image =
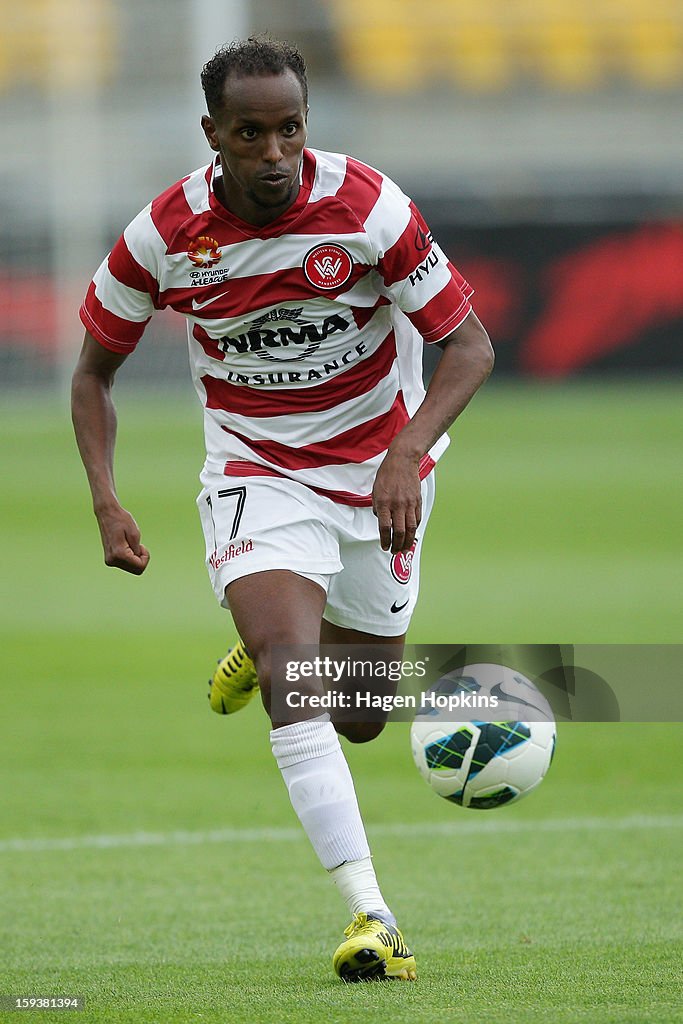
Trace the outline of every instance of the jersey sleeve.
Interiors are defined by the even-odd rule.
[[[125,354],[132,352],[138,343],[155,309],[160,308],[158,276],[159,258],[157,239],[150,230],[153,225],[148,207],[131,222],[96,272],[80,309],[80,317],[86,329],[105,347],[113,351]]]
[[[380,196],[365,225],[371,243],[376,247],[377,266],[386,294],[409,319],[427,343],[434,343],[442,340],[462,323],[472,308],[470,301],[473,289],[450,261],[434,240],[429,228],[417,207],[393,182],[385,178]]]

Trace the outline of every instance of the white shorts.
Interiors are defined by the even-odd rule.
[[[197,502],[206,542],[206,564],[216,596],[223,607],[229,608],[225,590],[236,579],[265,570],[287,569],[317,582],[328,594],[324,618],[333,624],[382,636],[399,636],[407,630],[418,597],[420,557],[424,533],[433,504],[435,487],[433,471],[422,483],[422,518],[412,552],[395,554],[381,550],[377,520],[370,506],[357,508],[336,503],[297,482],[278,477],[228,477],[205,470],[200,477],[203,487]]]

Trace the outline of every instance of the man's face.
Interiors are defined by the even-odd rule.
[[[301,84],[295,74],[288,69],[283,74],[254,77],[228,76],[224,86],[224,106],[216,117],[202,117],[202,125],[211,149],[220,153],[223,170],[223,195],[217,194],[231,211],[248,222],[262,226],[279,216],[297,197],[299,185],[299,173],[306,136],[306,111]]]

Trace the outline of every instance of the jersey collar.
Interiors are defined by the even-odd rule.
[[[209,193],[209,205],[212,213],[220,219],[228,222],[243,234],[252,237],[273,237],[285,233],[296,219],[302,214],[308,203],[315,179],[316,163],[313,153],[309,149],[304,149],[299,179],[300,185],[299,192],[294,203],[277,218],[266,225],[255,225],[241,219],[226,208],[217,198],[215,192],[215,181],[223,175],[218,153],[207,169],[207,181]]]

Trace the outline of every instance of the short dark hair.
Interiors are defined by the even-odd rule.
[[[214,116],[224,106],[224,90],[226,79],[231,75],[244,76],[279,75],[289,69],[295,74],[301,84],[305,106],[308,102],[308,87],[305,61],[299,49],[294,45],[284,41],[274,40],[261,35],[243,40],[236,40],[220,48],[204,66],[201,73],[201,82],[209,113]]]

